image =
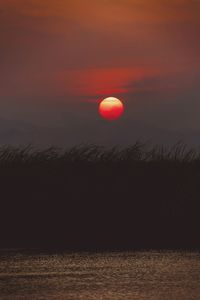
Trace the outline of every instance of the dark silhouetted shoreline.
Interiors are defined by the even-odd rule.
[[[0,247],[32,247],[44,249],[89,250],[96,250],[172,249],[200,249],[200,240],[199,236],[200,222],[199,214],[200,208],[200,153],[189,149],[180,143],[169,149],[162,147],[151,147],[137,143],[125,149],[112,148],[108,150],[93,145],[79,146],[65,151],[54,148],[43,150],[34,150],[30,147],[18,148],[4,147],[0,148],[0,186],[1,194]]]

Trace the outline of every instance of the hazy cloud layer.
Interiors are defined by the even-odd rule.
[[[164,130],[200,130],[200,38],[200,1],[178,0],[171,1],[159,0],[55,0],[42,1],[36,0],[1,0],[0,9],[0,117],[12,120],[20,120],[40,126],[45,126],[53,128],[69,128],[76,133],[76,140],[83,140],[86,133],[82,131],[82,124],[87,120],[91,127],[99,129],[99,117],[97,111],[97,105],[99,100],[108,95],[112,95],[120,97],[125,101],[126,113],[123,120],[127,124],[126,131],[133,130],[131,122],[137,121],[141,124],[152,124],[153,128],[164,128]]]

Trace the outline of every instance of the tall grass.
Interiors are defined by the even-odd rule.
[[[192,148],[189,148],[184,144],[180,142],[170,147],[158,146],[153,146],[139,142],[136,143],[123,149],[115,147],[110,148],[106,148],[91,144],[75,146],[69,149],[62,149],[54,147],[51,147],[41,150],[36,149],[31,145],[19,147],[3,146],[0,147],[0,165],[27,165],[42,164],[79,163],[121,163],[147,162],[182,163],[189,164],[200,163],[200,151]]]
[[[113,147],[108,149],[95,145],[80,145],[67,149],[63,149],[52,147],[42,150],[36,149],[31,145],[20,147],[1,146],[0,154],[0,247],[34,247],[49,246],[57,249],[61,248],[82,250],[99,249],[105,249],[168,248],[172,249],[181,248],[200,248],[199,230],[200,226],[199,212],[200,208],[200,152],[195,149],[191,149],[180,142],[171,147],[157,146],[137,142],[126,148]]]

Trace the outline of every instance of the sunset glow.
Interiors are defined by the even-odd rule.
[[[199,16],[200,0],[114,0],[110,1],[94,0],[50,0],[46,1],[36,0],[0,0],[0,37],[1,41],[0,54],[0,98],[1,144],[15,143],[19,137],[22,144],[31,142],[63,144],[72,145],[87,141],[103,144],[112,143],[119,144],[132,143],[133,139],[149,139],[164,143],[166,133],[168,141],[168,132],[175,131],[178,135],[170,134],[176,140],[184,136],[185,127],[197,133],[200,129],[199,117],[200,105],[200,88],[199,84],[200,70],[200,20]],[[124,103],[127,118],[121,118],[119,122],[113,122],[114,132],[104,131],[105,122],[101,117],[107,120],[115,120],[125,111],[123,106],[117,106],[110,111],[110,103],[99,107],[99,102],[108,97],[115,97]],[[191,141],[193,134],[188,133],[187,141]]]
[[[200,271],[199,253],[186,251],[200,250],[199,230],[200,192],[200,29],[200,0],[0,0],[0,167],[1,185],[0,252],[0,275],[2,280],[0,299],[70,299],[95,300],[139,299],[200,300]]]
[[[122,115],[124,111],[124,107],[122,102],[118,99],[114,97],[110,97],[106,98],[102,101],[101,102],[99,106],[99,112],[102,117],[108,120],[113,120],[117,119]]]

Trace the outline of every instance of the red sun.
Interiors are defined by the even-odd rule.
[[[124,110],[124,106],[122,102],[118,99],[114,97],[108,97],[101,101],[99,107],[99,112],[102,117],[108,120],[113,120],[117,119],[123,114]]]

